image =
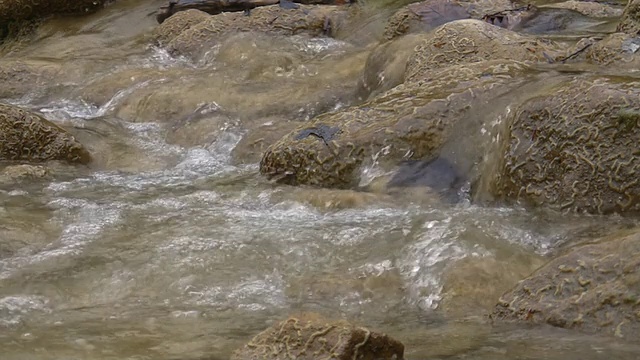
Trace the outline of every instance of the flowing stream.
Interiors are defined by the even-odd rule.
[[[326,90],[342,76],[355,83],[369,51],[366,35],[353,42],[295,37],[289,39],[237,37],[219,45],[198,62],[173,57],[150,44],[149,34],[157,25],[152,12],[167,0],[130,0],[117,2],[88,17],[50,20],[26,40],[2,47],[2,61],[16,59],[53,65],[59,70],[54,78],[38,81],[23,95],[3,100],[42,112],[49,119],[75,128],[78,138],[91,147],[98,162],[90,168],[54,167],[53,178],[0,187],[0,360],[88,359],[228,359],[232,351],[278,320],[300,311],[314,311],[348,319],[389,334],[405,343],[407,359],[638,359],[640,346],[543,326],[532,328],[488,324],[484,315],[494,299],[496,284],[486,277],[522,279],[561,246],[637,224],[632,218],[564,215],[506,207],[483,207],[466,202],[464,188],[459,189],[464,200],[456,204],[428,201],[428,196],[397,196],[299,188],[272,184],[259,175],[256,161],[235,162],[231,153],[246,133],[243,125],[269,121],[279,114],[279,101],[298,93],[318,100],[307,107],[293,108],[298,119],[307,119],[319,112],[348,105],[347,89]],[[195,118],[212,123],[204,132],[197,128],[176,135],[175,127]],[[373,15],[358,27],[379,31],[384,25],[384,19]],[[459,293],[447,306],[447,295]],[[180,117],[188,108],[192,117]]]

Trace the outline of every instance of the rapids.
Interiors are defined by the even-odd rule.
[[[387,333],[406,344],[406,359],[638,359],[639,346],[547,327],[490,326],[483,315],[505,289],[543,263],[543,259],[569,243],[637,225],[635,220],[612,216],[563,215],[517,208],[476,206],[469,201],[466,184],[459,188],[460,203],[429,202],[428,194],[405,193],[398,196],[286,187],[270,183],[259,175],[256,161],[233,162],[233,150],[245,134],[245,125],[267,122],[280,115],[301,122],[320,112],[348,105],[371,44],[371,37],[382,32],[385,22],[380,10],[352,25],[362,33],[346,31],[336,39],[233,37],[210,51],[200,62],[174,57],[151,45],[147,38],[156,24],[153,12],[167,0],[122,0],[91,16],[49,20],[24,40],[2,45],[2,61],[17,60],[50,64],[59,70],[53,79],[41,78],[25,94],[3,100],[42,112],[48,119],[74,128],[76,136],[94,152],[97,162],[89,168],[54,165],[51,177],[22,184],[0,185],[0,360],[90,359],[227,359],[233,350],[274,322],[298,311],[317,311],[352,320]],[[300,107],[302,97],[318,100]],[[195,118],[202,127],[188,128]],[[365,171],[375,174],[375,163]],[[396,9],[400,4],[379,6]]]

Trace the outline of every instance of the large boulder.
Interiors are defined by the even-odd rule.
[[[263,157],[260,166],[261,173],[280,182],[295,185],[301,184],[325,187],[348,188],[359,185],[363,168],[374,164],[387,172],[404,160],[432,160],[437,157],[441,148],[448,142],[462,141],[462,132],[451,131],[473,108],[511,90],[519,85],[518,77],[528,66],[514,61],[490,61],[481,63],[452,66],[433,73],[433,78],[428,81],[414,81],[400,85],[378,97],[362,104],[340,111],[320,115],[310,123],[299,127],[268,148]]]
[[[423,38],[422,42],[416,47],[407,64],[405,80],[410,81],[417,79],[423,79],[431,74],[432,70],[458,64],[466,64],[498,59],[506,59],[524,62],[546,62],[564,53],[558,44],[551,41],[521,34],[477,20],[460,20],[445,24]]]
[[[548,324],[559,327],[606,335],[610,335],[637,342],[640,331],[640,233],[637,230],[601,239],[593,243],[575,247],[546,264],[501,297],[491,316],[495,320],[520,321],[527,323]]]
[[[405,44],[415,44],[406,66],[404,83],[362,104],[340,111],[320,115],[310,123],[296,129],[268,148],[261,162],[261,173],[285,183],[312,185],[326,187],[348,188],[359,184],[361,169],[374,164],[388,170],[403,160],[428,161],[438,157],[439,151],[447,142],[464,141],[463,132],[451,131],[473,108],[482,106],[495,97],[508,92],[522,81],[521,75],[528,68],[523,62],[545,61],[559,47],[551,42],[545,42],[476,20],[460,20],[445,24],[432,32],[421,36]],[[371,68],[394,68],[399,62],[382,54],[381,63]],[[373,73],[362,82],[369,87],[362,86],[364,93],[376,87]],[[521,44],[515,49],[513,43]],[[392,70],[397,78],[397,70]],[[405,43],[401,38],[398,42]]]
[[[631,35],[624,33],[613,33],[587,47],[588,43],[584,45],[586,48],[584,52],[586,60],[590,63],[609,67],[614,70],[636,70],[640,65],[640,37]]]
[[[328,321],[318,315],[306,313],[299,317],[291,317],[278,323],[254,337],[249,343],[234,353],[230,359],[235,360],[260,360],[264,359],[279,360],[293,359],[304,360],[315,360],[324,357],[339,360],[349,360],[353,359],[366,360],[380,360],[403,359],[404,351],[404,345],[398,341],[384,334],[372,331],[366,328],[356,326],[346,321]]]
[[[215,45],[219,43],[223,36],[240,32],[253,32],[283,35],[307,34],[313,36],[327,35],[331,30],[330,24],[339,24],[341,18],[347,15],[347,10],[341,7],[322,5],[301,5],[296,9],[286,9],[275,5],[260,7],[252,10],[251,15],[247,16],[240,12],[230,12],[209,16],[205,13],[197,10],[190,10],[178,13],[168,19],[154,30],[154,34],[156,41],[167,48],[174,55],[178,54],[196,58],[201,56]]]
[[[640,138],[640,87],[637,82],[626,82],[613,78],[586,79],[578,78],[543,90],[543,94],[532,98],[519,106],[508,121],[509,129],[505,137],[505,151],[499,155],[501,161],[493,186],[493,193],[501,198],[538,206],[543,205],[561,210],[595,213],[630,212],[640,210],[640,189],[639,174],[640,158],[636,149]]]
[[[85,164],[91,162],[91,156],[84,146],[65,130],[51,122],[36,114],[12,105],[0,104],[0,160],[15,160],[35,162],[41,162],[51,160],[62,160],[68,162]]]
[[[636,36],[640,34],[640,0],[629,0],[627,7],[625,9],[620,22],[617,27],[617,31],[626,33],[632,35]]]

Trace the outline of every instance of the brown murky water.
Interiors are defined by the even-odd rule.
[[[78,137],[92,148],[97,160],[91,169],[53,168],[53,177],[18,186],[9,184],[0,186],[0,359],[228,359],[231,351],[275,321],[294,312],[308,310],[346,318],[390,334],[406,343],[408,359],[638,359],[640,346],[545,327],[531,328],[491,327],[482,316],[501,291],[542,263],[544,256],[575,239],[588,238],[617,228],[637,225],[630,219],[528,212],[518,208],[480,207],[468,203],[446,204],[409,193],[396,196],[273,186],[257,175],[257,164],[234,165],[230,153],[249,127],[283,117],[297,122],[348,104],[375,34],[382,31],[384,16],[371,14],[353,27],[368,29],[360,35],[345,30],[343,40],[295,38],[283,39],[244,35],[232,36],[197,63],[171,56],[149,45],[148,35],[156,25],[152,12],[165,1],[133,0],[118,2],[92,17],[49,21],[25,43],[4,45],[2,62],[18,59],[60,67],[54,79],[42,79],[22,96],[4,100],[43,112],[52,120],[75,127]],[[464,184],[459,195],[467,197]]]

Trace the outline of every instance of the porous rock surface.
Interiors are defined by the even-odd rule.
[[[528,67],[520,62],[498,60],[468,65],[453,66],[443,69],[430,80],[409,82],[400,85],[382,95],[360,105],[336,112],[321,114],[310,123],[299,127],[268,148],[259,164],[261,173],[280,182],[295,185],[308,185],[324,187],[345,188],[354,187],[360,181],[361,167],[374,161],[382,168],[389,169],[403,160],[417,159],[427,160],[436,158],[439,150],[449,139],[452,127],[472,109],[474,104],[485,102],[518,86],[517,76]],[[323,139],[315,135],[301,136],[316,128],[327,128],[332,130],[330,136]]]
[[[563,52],[557,43],[531,36],[524,35],[477,20],[468,19],[451,22],[439,27],[423,39],[421,43],[416,47],[407,64],[405,80],[410,81],[423,78],[435,69],[458,64],[467,64],[498,59],[506,59],[524,62],[547,62],[549,58],[559,56]]]
[[[588,62],[599,65],[611,67],[616,70],[629,69],[637,69],[640,65],[640,41],[640,37],[634,36],[624,33],[613,33],[603,38],[602,40],[595,42],[584,51],[585,57]]]
[[[624,11],[620,22],[617,27],[617,32],[624,32],[628,34],[637,36],[640,32],[640,0],[629,0],[629,1]]]
[[[12,105],[0,104],[0,160],[18,160],[34,162],[41,162],[51,160],[61,160],[71,163],[80,163],[85,164],[91,162],[91,156],[84,146],[65,130],[51,122],[36,114]]]
[[[529,323],[548,324],[559,327],[606,335],[610,335],[637,342],[640,331],[640,232],[634,231],[613,235],[590,244],[575,247],[546,264],[501,297],[490,316],[495,320],[520,321]]]
[[[210,16],[202,11],[192,10],[180,12],[166,20],[153,31],[156,41],[165,46],[171,53],[195,57],[208,50],[220,41],[220,37],[229,34],[240,32],[254,32],[283,35],[307,34],[313,36],[318,36],[327,33],[327,23],[338,24],[342,15],[346,16],[347,11],[341,7],[317,5],[301,5],[296,9],[284,9],[276,5],[271,6],[263,6],[252,10],[250,16],[246,16],[241,12],[228,12]]]
[[[533,98],[519,106],[509,121],[509,129],[503,163],[494,184],[494,194],[504,199],[514,200],[533,205],[543,205],[561,210],[595,213],[631,212],[640,210],[640,159],[637,145],[640,140],[640,88],[637,82],[625,82],[604,78],[586,79],[578,78],[546,90],[544,94]]]
[[[288,360],[292,359],[303,360],[314,360],[326,358],[341,360],[380,360],[403,359],[404,345],[398,341],[384,334],[372,331],[362,327],[358,327],[346,321],[328,321],[315,314],[304,314],[299,317],[291,317],[277,324],[257,335],[247,344],[232,355],[231,360]]]
[[[445,24],[432,32],[420,35],[422,42],[415,46],[407,64],[404,83],[362,104],[339,111],[320,115],[311,122],[296,129],[269,147],[262,158],[260,171],[268,177],[293,185],[304,184],[325,187],[348,188],[358,184],[361,166],[375,160],[382,168],[396,165],[402,160],[429,160],[437,157],[439,149],[449,140],[451,127],[471,110],[474,104],[485,104],[494,96],[505,93],[517,86],[527,66],[523,61],[541,61],[546,58],[543,52],[555,50],[557,46],[476,20],[460,20]],[[303,136],[309,129],[322,128],[332,129],[331,136],[320,139],[319,135]],[[513,44],[521,44],[515,50]],[[363,82],[373,84],[373,80]]]

